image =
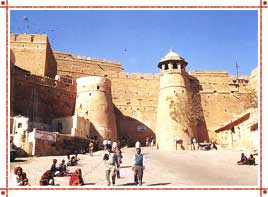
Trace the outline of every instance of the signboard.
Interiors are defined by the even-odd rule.
[[[147,131],[147,127],[143,125],[138,125],[137,128],[137,132],[146,132]]]
[[[56,142],[56,133],[48,132],[37,130],[35,130],[34,137],[36,139],[38,139],[46,141]]]
[[[106,133],[112,132],[112,128],[100,127],[99,128],[98,126],[97,131],[102,132],[108,132]]]

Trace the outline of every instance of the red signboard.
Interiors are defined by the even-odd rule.
[[[34,138],[37,139],[43,140],[47,141],[56,142],[56,133],[49,132],[45,131],[35,130]]]

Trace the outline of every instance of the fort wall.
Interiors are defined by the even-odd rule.
[[[160,88],[160,74],[155,75],[151,74],[129,73],[123,72],[121,63],[107,60],[100,60],[93,58],[75,56],[68,53],[52,51],[46,35],[16,35],[12,34],[10,37],[11,41],[11,48],[16,58],[16,63],[19,67],[11,67],[11,114],[16,115],[20,114],[39,121],[49,122],[55,118],[75,115],[80,105],[87,105],[87,98],[83,96],[77,95],[77,91],[82,94],[97,93],[99,94],[91,104],[90,109],[99,110],[104,114],[111,110],[114,110],[115,116],[115,120],[117,128],[118,139],[127,138],[132,145],[138,140],[145,144],[146,137],[155,137],[156,123],[156,117],[158,106],[158,99]],[[241,77],[237,78],[229,75],[224,71],[192,71],[185,76],[188,80],[186,85],[191,96],[196,95],[198,102],[202,105],[190,106],[193,112],[199,111],[203,114],[203,118],[199,119],[203,125],[197,125],[196,130],[199,128],[207,128],[210,139],[214,139],[215,135],[214,130],[222,124],[231,119],[233,114],[240,113],[245,110],[245,102],[243,98],[248,94],[248,87],[257,89],[258,81],[258,71],[256,68],[249,77]],[[103,81],[94,81],[85,86],[76,87],[75,79],[89,76],[101,77]],[[106,98],[106,102],[110,99],[109,104],[94,106],[99,98]],[[80,111],[86,119],[95,120],[89,115],[84,115],[87,111]],[[176,82],[176,76],[168,81],[169,86]],[[197,136],[198,139],[205,140],[204,136]],[[99,82],[99,90],[96,89]],[[192,132],[200,133],[198,130]],[[106,81],[106,85],[102,84]]]
[[[250,85],[248,77],[240,77],[239,83],[236,77],[229,76],[227,72],[223,71],[190,71],[191,76],[196,77],[200,83],[200,94],[202,107],[204,114],[205,121],[208,129],[209,136],[211,140],[216,139],[216,135],[214,131],[218,126],[231,119],[234,114],[241,113],[246,110],[245,105],[246,100],[242,99],[247,95],[247,89]]]
[[[52,52],[48,39],[47,35],[43,34],[37,34],[33,35],[27,34],[10,34],[10,46],[16,58],[16,64],[22,68],[27,70],[36,75],[43,76],[47,76],[53,78],[55,77],[57,70],[57,63]]]
[[[50,78],[34,75],[29,72],[18,67],[14,65],[14,69],[11,70],[11,78],[14,78],[14,88],[13,93],[14,101],[11,107],[15,115],[23,115],[29,117],[33,121],[49,123],[53,118],[67,116],[72,116],[74,112],[75,103],[76,95],[76,86],[74,85],[66,84],[56,80]]]
[[[115,115],[113,106],[112,102],[111,89],[111,83],[109,79],[103,77],[89,76],[90,77],[85,77],[77,79],[77,97],[76,101],[75,114],[79,116],[89,120],[94,128],[95,134],[94,136],[98,136],[98,139],[106,139],[117,140],[117,131]]]
[[[99,69],[97,68],[89,70],[85,69],[81,72],[76,70],[71,70],[69,66],[61,68],[66,72],[61,72],[63,75],[68,76],[78,77],[90,75],[108,77],[111,81],[112,102],[120,113],[116,113],[118,128],[118,138],[126,137],[130,139],[145,139],[144,134],[137,133],[137,127],[143,123],[147,128],[151,130],[150,135],[155,135],[157,105],[158,101],[160,78],[160,74],[150,74],[130,73],[105,69]],[[210,70],[204,70],[200,71],[191,71],[189,74],[189,78],[195,78],[190,80],[192,91],[196,93],[200,91],[199,95],[205,120],[205,123],[209,133],[209,138],[213,138],[215,134],[213,131],[215,126],[222,124],[230,118],[233,113],[237,113],[244,110],[241,97],[246,91],[247,83],[250,79],[247,77],[243,77],[246,81],[244,84],[236,85],[235,79],[237,78],[229,76],[226,71]],[[130,124],[130,119],[133,121],[139,121],[132,128],[125,126]],[[214,103],[213,107],[210,105],[210,101]],[[69,61],[66,56],[65,61]]]
[[[122,66],[119,62],[108,60],[100,60],[95,58],[75,56],[71,54],[54,51],[54,55],[56,59],[58,65],[57,70],[57,74],[60,75],[65,76],[69,76],[75,79],[78,78],[91,75],[99,75],[104,71],[111,71],[118,72],[122,71]]]

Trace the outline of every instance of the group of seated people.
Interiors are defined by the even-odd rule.
[[[73,156],[70,159],[70,155],[66,155],[68,160],[66,165],[64,158],[58,166],[57,163],[57,159],[53,159],[53,162],[50,169],[45,171],[45,172],[41,177],[39,184],[40,186],[55,185],[55,182],[54,177],[59,177],[70,176],[69,183],[70,186],[77,186],[85,184],[82,177],[82,173],[81,169],[77,169],[73,172],[69,172],[69,171],[66,166],[75,166],[79,163],[77,157]],[[15,177],[14,175],[11,181],[13,185],[16,186],[22,186],[29,185],[27,176],[25,172],[24,173],[21,167],[16,167],[14,170]]]
[[[236,163],[239,165],[256,165],[255,160],[255,156],[254,158],[253,154],[250,154],[250,157],[247,158],[244,153],[241,153],[241,159]]]

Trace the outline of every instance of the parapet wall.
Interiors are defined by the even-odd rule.
[[[100,72],[105,71],[113,71],[118,72],[122,71],[122,67],[121,63],[115,61],[107,60],[100,60],[95,58],[75,56],[71,54],[54,51],[54,55],[58,64],[57,73],[59,75],[65,76],[69,76],[76,79],[77,78],[84,77],[90,75],[95,75]]]
[[[13,42],[23,42],[40,43],[47,43],[48,37],[46,34],[11,34],[10,37],[10,41]]]

